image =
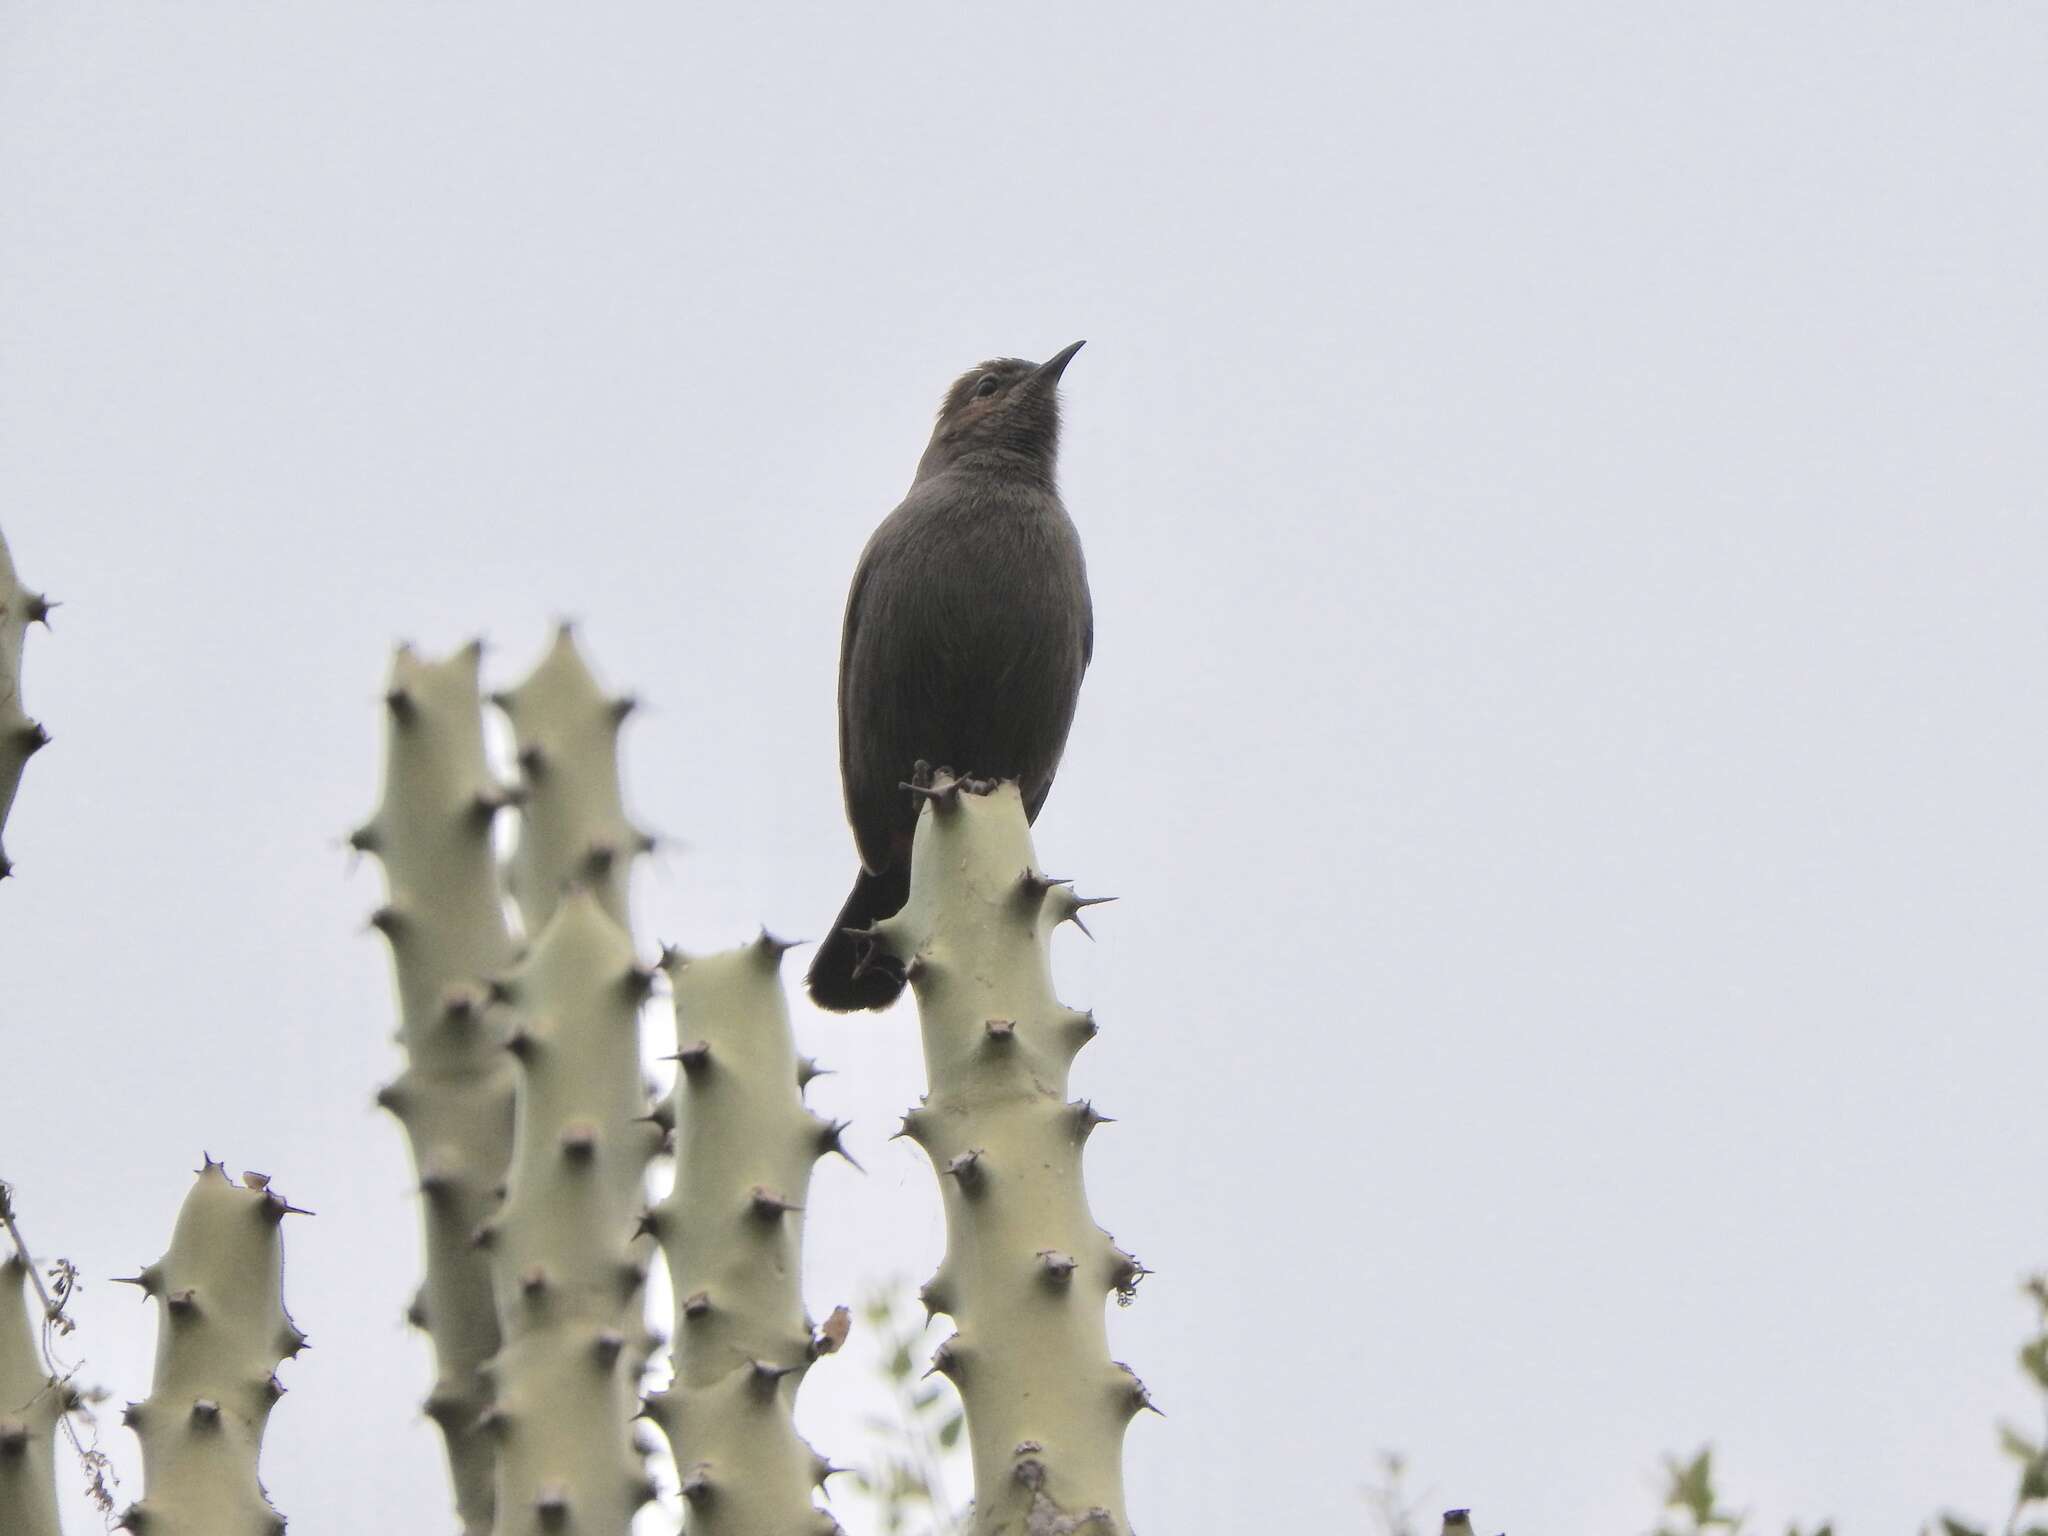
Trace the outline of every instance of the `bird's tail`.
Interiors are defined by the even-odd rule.
[[[821,942],[805,979],[811,999],[822,1008],[839,1013],[883,1009],[896,1000],[903,987],[902,969],[885,955],[876,957],[863,969],[861,963],[871,944],[848,931],[867,928],[899,911],[909,897],[908,860],[878,875],[862,869],[828,936]]]

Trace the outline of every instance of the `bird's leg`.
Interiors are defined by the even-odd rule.
[[[874,938],[865,936],[868,930],[851,929],[844,930],[858,939],[855,965],[851,974],[853,979],[859,980],[871,972],[892,975],[900,982],[904,979],[905,965]]]

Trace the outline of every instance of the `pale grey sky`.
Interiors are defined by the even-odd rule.
[[[1077,1082],[1117,1119],[1089,1154],[1095,1212],[1158,1272],[1112,1335],[1169,1413],[1129,1437],[1132,1516],[1143,1532],[1359,1530],[1376,1447],[1409,1451],[1421,1488],[1519,1536],[1646,1529],[1660,1453],[1711,1439],[1761,1529],[1832,1514],[1859,1536],[1906,1529],[1944,1502],[1992,1515],[2010,1495],[1993,1419],[2032,1412],[2011,1361],[2027,1317],[2013,1284],[2048,1259],[2044,652],[2048,461],[2048,12],[2036,5],[1032,6],[59,5],[0,6],[0,518],[24,575],[67,604],[31,644],[27,696],[57,740],[31,767],[7,835],[21,878],[0,888],[0,1160],[41,1246],[85,1267],[80,1348],[120,1398],[146,1388],[150,1313],[104,1281],[158,1252],[200,1149],[264,1171],[319,1218],[290,1228],[289,1300],[317,1348],[290,1367],[265,1466],[295,1533],[449,1530],[421,1347],[398,1323],[418,1266],[405,1150],[368,1097],[396,1066],[374,870],[348,872],[336,839],[374,804],[387,647],[490,635],[501,680],[538,658],[555,614],[577,614],[601,674],[652,706],[628,736],[632,807],[686,843],[639,886],[642,945],[822,931],[855,865],[838,804],[831,704],[841,602],[860,544],[905,488],[943,386],[980,357],[1091,342],[1069,373],[1064,483],[1095,582],[1098,656],[1038,842],[1046,866],[1125,900],[1058,956],[1066,994],[1104,1020]],[[908,1010],[874,1021],[798,1020],[869,1176],[828,1167],[814,1190],[810,1298],[820,1314],[879,1271],[927,1272],[939,1242],[930,1172],[887,1131],[920,1086]],[[856,1367],[838,1360],[812,1373],[805,1425],[841,1461],[858,1451]]]

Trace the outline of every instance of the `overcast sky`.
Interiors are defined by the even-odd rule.
[[[0,889],[0,1161],[38,1246],[85,1269],[77,1349],[120,1399],[146,1391],[152,1311],[104,1281],[158,1254],[201,1149],[271,1175],[318,1218],[289,1227],[289,1302],[317,1348],[288,1367],[264,1468],[295,1533],[451,1530],[422,1346],[399,1322],[420,1263],[405,1147],[369,1096],[398,1067],[374,868],[350,869],[337,840],[375,804],[388,647],[490,637],[494,680],[516,679],[572,613],[605,680],[651,705],[628,732],[630,806],[682,842],[637,887],[640,946],[823,932],[855,868],[836,785],[832,695],[843,593],[862,542],[907,486],[943,387],[977,359],[1090,343],[1068,373],[1063,485],[1091,562],[1097,656],[1037,842],[1045,867],[1124,900],[1057,953],[1064,994],[1103,1020],[1076,1083],[1115,1117],[1088,1155],[1095,1213],[1157,1272],[1111,1335],[1167,1411],[1129,1435],[1130,1510],[1141,1532],[1362,1530],[1375,1450],[1406,1449],[1428,1499],[1520,1536],[1646,1530],[1662,1453],[1714,1441],[1735,1503],[1878,1536],[1952,1503],[1988,1518],[2011,1498],[1993,1421],[2035,1414],[2014,1368],[2024,1271],[2048,1263],[2048,945],[2044,578],[2048,578],[2048,12],[2033,4],[1248,6],[66,5],[0,4],[0,519],[24,576],[66,604],[30,642],[27,701],[56,739],[31,765],[6,838],[20,875]],[[941,1239],[930,1170],[888,1131],[922,1086],[908,1006],[876,1020],[797,1019],[868,1176],[828,1165],[814,1190],[809,1298],[819,1315],[879,1274],[927,1274]],[[840,1462],[860,1455],[861,1364],[842,1358],[811,1373],[804,1426]],[[109,1421],[104,1440],[139,1493],[133,1438]]]

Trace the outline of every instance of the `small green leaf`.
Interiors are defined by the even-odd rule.
[[[2022,1503],[2048,1497],[2048,1460],[2038,1456],[2027,1464],[2022,1474],[2020,1486],[2020,1499]]]
[[[2048,1390],[2048,1334],[2031,1340],[2020,1349],[2018,1357],[2022,1369],[2038,1385]]]
[[[942,1448],[950,1449],[956,1444],[960,1437],[964,1423],[964,1415],[956,1412],[941,1424],[937,1432],[937,1440]]]
[[[1940,1516],[1944,1536],[1988,1536],[1988,1532],[1976,1527],[1971,1526],[1948,1515]]]

